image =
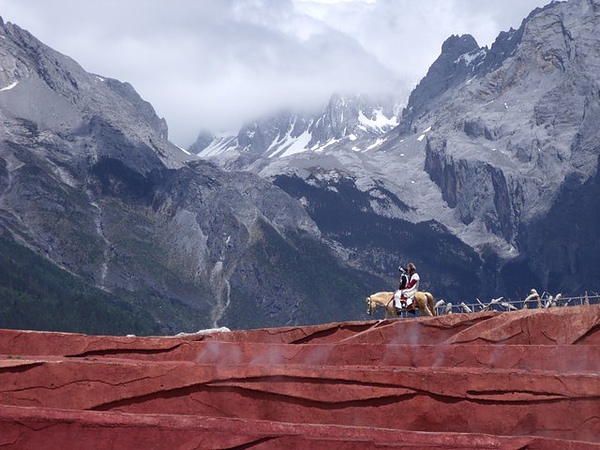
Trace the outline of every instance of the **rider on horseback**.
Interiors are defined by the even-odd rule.
[[[416,271],[416,267],[413,263],[409,263],[407,267],[408,269],[408,281],[405,286],[402,286],[402,276],[399,284],[399,288],[394,295],[394,304],[398,311],[407,310],[414,312],[413,297],[418,290],[420,278]],[[403,267],[398,267],[401,274],[405,276]]]

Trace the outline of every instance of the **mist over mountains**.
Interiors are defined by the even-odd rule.
[[[533,11],[518,29],[501,33],[491,48],[480,47],[471,36],[451,36],[444,44],[440,55],[403,106],[396,97],[334,96],[321,114],[311,115],[288,111],[246,125],[236,136],[200,136],[188,153],[169,142],[166,124],[129,84],[84,71],[75,61],[50,49],[17,25],[7,23],[0,26],[0,242],[0,302],[2,327],[93,332],[175,333],[219,325],[246,328],[364,319],[364,297],[374,291],[394,289],[397,265],[415,261],[426,289],[453,302],[491,296],[524,297],[529,288],[575,294],[600,290],[598,177],[600,100],[599,0],[572,0]]]
[[[341,179],[353,189],[355,199],[346,192],[335,200],[344,209],[360,197],[366,198],[362,212],[370,214],[366,230],[379,220],[403,220],[416,224],[434,221],[477,253],[480,260],[472,268],[480,285],[477,295],[523,296],[531,287],[575,293],[598,289],[598,261],[596,256],[597,216],[598,209],[594,198],[597,180],[598,135],[592,124],[597,122],[598,62],[597,51],[598,1],[568,1],[536,9],[523,22],[520,28],[501,32],[491,47],[480,47],[471,35],[450,36],[442,46],[441,54],[411,94],[408,103],[397,116],[388,111],[387,118],[399,125],[386,131],[361,128],[357,134],[356,117],[369,115],[379,103],[358,106],[347,98],[348,108],[334,108],[343,102],[333,100],[320,116],[303,121],[324,124],[324,118],[336,117],[344,126],[341,134],[331,125],[325,141],[321,131],[309,130],[310,137],[297,138],[293,155],[278,155],[278,138],[262,142],[262,155],[242,136],[282,136],[274,131],[278,119],[263,120],[241,130],[234,143],[222,147],[223,138],[191,149],[224,167],[248,170],[283,186],[295,185],[295,190],[285,189],[312,210],[310,196],[316,183],[327,197],[337,190]],[[400,260],[417,260],[427,271],[429,285],[443,296],[449,295],[430,261],[437,259],[410,233],[405,242],[378,248],[381,255],[393,253]],[[368,250],[355,248],[357,255],[365,255],[361,267],[372,267],[373,246]],[[349,213],[340,229],[361,215]],[[466,278],[458,282],[472,285],[475,280]],[[570,233],[568,223],[583,233]],[[339,230],[330,236],[339,243]]]
[[[168,141],[166,125],[128,84],[85,72],[77,63],[45,46],[17,25],[2,24],[0,91],[2,126],[0,150],[0,234],[4,247],[2,263],[2,326],[101,332],[167,333],[198,330],[221,322],[239,328],[356,317],[364,306],[358,302],[340,305],[368,290],[372,276],[341,264],[321,240],[319,230],[301,206],[273,184],[251,174],[225,172],[188,154]],[[324,296],[332,299],[323,307],[314,305]],[[113,318],[117,311],[124,320],[121,325]],[[98,315],[99,320],[85,320]]]

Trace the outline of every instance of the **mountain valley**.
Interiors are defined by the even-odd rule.
[[[398,264],[416,263],[425,289],[454,304],[501,296],[523,300],[531,288],[546,292],[578,295],[600,291],[599,229],[600,85],[600,1],[571,0],[535,9],[517,29],[501,33],[491,48],[480,47],[472,36],[450,36],[443,45],[440,55],[403,105],[401,99],[336,94],[319,114],[283,112],[250,123],[234,135],[216,137],[203,132],[187,152],[169,141],[167,124],[130,84],[84,71],[76,62],[44,45],[28,32],[11,23],[0,23],[0,248],[0,327],[102,333],[171,334],[218,326],[243,329],[366,319],[364,298],[372,292],[395,289]]]

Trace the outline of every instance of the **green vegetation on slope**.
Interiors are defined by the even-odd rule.
[[[280,323],[287,318],[285,325],[303,325],[352,320],[361,320],[365,318],[365,297],[382,285],[382,281],[366,273],[343,266],[327,246],[308,237],[304,237],[298,234],[288,235],[286,240],[267,224],[262,223],[261,232],[262,238],[247,250],[243,271],[254,272],[260,271],[259,279],[262,286],[252,287],[245,284],[243,274],[239,273],[231,279],[232,292],[231,296],[236,299],[235,306],[228,309],[223,320],[224,325],[237,329],[248,329],[272,326],[273,322]]]
[[[0,237],[0,328],[77,332],[92,334],[129,334],[146,335],[158,333],[158,326],[149,315],[141,311],[135,311],[128,303],[119,300],[109,293],[93,287],[71,274],[55,266],[30,250],[10,240]]]

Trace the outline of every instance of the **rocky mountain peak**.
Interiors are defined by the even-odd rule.
[[[489,67],[495,69],[465,82],[446,94],[435,110],[423,116],[420,124],[434,124],[427,141],[425,169],[440,188],[445,199],[465,224],[481,226],[510,243],[522,258],[532,257],[531,264],[546,283],[551,283],[549,275],[556,265],[544,248],[548,245],[549,230],[558,225],[541,225],[552,211],[560,209],[565,200],[564,191],[574,201],[589,202],[588,196],[596,191],[594,177],[597,170],[600,136],[595,126],[600,118],[600,105],[597,94],[600,84],[600,59],[596,50],[599,46],[600,15],[597,1],[574,0],[567,2],[556,2],[535,11],[524,21],[521,29],[498,41],[497,49],[505,42],[503,62]],[[580,287],[572,282],[574,265],[566,262],[581,258],[577,245],[566,245],[560,265],[562,272],[571,274],[568,278],[560,275],[567,289],[576,289]]]
[[[459,57],[476,49],[480,48],[473,36],[469,34],[463,35],[453,35],[446,39],[442,45],[441,50],[441,54],[438,59],[439,61],[450,60],[454,60]]]
[[[354,96],[349,96],[334,95],[320,117],[317,118],[311,128],[311,139],[307,146],[311,148],[320,148],[335,140],[346,138],[356,139],[364,134],[375,136],[381,135],[393,128],[396,124],[395,104],[391,98],[380,100],[360,95]]]
[[[312,126],[320,152],[298,154],[243,167],[275,181],[303,203],[322,230],[327,226],[329,238],[350,245],[349,255],[368,254],[362,262],[385,261],[384,250],[375,250],[373,240],[361,247],[357,239],[351,243],[348,235],[368,235],[385,219],[431,224],[428,230],[441,229],[440,223],[482,258],[478,277],[491,288],[526,289],[520,283],[537,283],[574,292],[586,283],[593,286],[600,277],[600,263],[590,246],[564,242],[559,236],[572,235],[560,211],[567,201],[574,216],[587,217],[599,207],[596,201],[600,111],[598,98],[600,66],[598,55],[600,20],[598,1],[574,0],[552,3],[532,11],[519,28],[501,32],[490,48],[480,47],[472,36],[451,36],[443,43],[440,55],[411,94],[398,126],[367,141],[335,138],[343,130],[352,132],[351,123],[341,120],[342,105],[346,120],[354,104],[336,97]],[[558,275],[544,236],[549,237],[562,254]],[[586,224],[577,225],[591,243],[599,233]],[[381,229],[401,230],[407,223],[381,224]],[[424,256],[424,242],[415,252],[426,261],[435,259],[437,255]],[[408,243],[394,251],[407,254]],[[420,232],[411,228],[409,242]],[[464,266],[478,263],[471,256]],[[578,203],[587,205],[585,211],[579,210]],[[336,211],[335,218],[328,216],[327,211]],[[318,186],[312,177],[320,175]],[[369,230],[360,227],[369,222]],[[434,238],[442,242],[444,234]],[[594,264],[577,264],[585,260]]]
[[[486,57],[487,49],[480,48],[473,36],[469,35],[453,35],[443,43],[441,53],[431,66],[426,75],[415,88],[410,95],[406,108],[403,110],[400,129],[401,133],[415,132],[413,124],[416,119],[435,108],[437,99],[445,93],[461,84],[469,77],[474,76],[475,69]]]
[[[27,33],[8,23],[2,27],[0,89],[0,254],[23,258],[25,246],[40,258],[109,295],[120,295],[140,318],[151,310],[155,326],[170,331],[200,324],[251,327],[358,317],[364,312],[357,300],[376,285],[392,287],[398,262],[416,262],[425,288],[450,301],[494,295],[519,296],[532,288],[578,293],[580,289],[600,290],[598,162],[600,110],[599,0],[573,0],[551,4],[532,13],[518,29],[502,33],[490,48],[479,48],[472,36],[452,36],[444,43],[440,56],[411,95],[398,128],[395,102],[358,96],[335,96],[319,113],[305,115],[287,111],[252,122],[231,137],[198,137],[201,160],[189,161],[187,155],[167,140],[166,125],[128,84],[87,73],[72,60],[44,46]],[[30,260],[21,259],[21,267],[30,267]]]
[[[353,268],[339,262],[321,238],[320,231],[302,206],[279,188],[251,173],[231,173],[191,156],[168,141],[166,122],[157,116],[152,106],[141,98],[130,84],[85,71],[75,61],[53,50],[14,24],[4,24],[0,41],[0,177],[0,255],[0,273],[37,282],[22,282],[0,277],[0,287],[19,300],[1,310],[0,319],[29,328],[64,327],[69,330],[106,330],[114,326],[109,317],[119,317],[137,329],[169,332],[223,323],[237,327],[321,321],[324,314],[334,318],[341,302],[365,289],[367,279]],[[298,136],[299,127],[284,119],[265,123],[254,130],[266,137]],[[59,307],[69,311],[68,320],[46,313],[22,315],[35,297],[35,309]],[[333,300],[325,312],[311,306],[322,292]],[[363,277],[341,289],[326,283],[332,277],[352,279]],[[349,318],[364,308],[356,303],[342,312]],[[100,317],[98,323],[78,319],[86,314]],[[65,286],[59,295],[57,284]],[[12,267],[27,267],[26,272]],[[258,134],[252,145],[259,144]]]
[[[180,167],[186,157],[185,153],[168,141],[168,128],[165,120],[157,116],[151,104],[141,98],[129,83],[124,83],[110,78],[88,73],[76,62],[43,44],[28,32],[9,22],[2,27],[4,35],[0,57],[4,70],[0,73],[1,96],[0,101],[5,116],[10,119],[24,120],[38,124],[38,128],[78,134],[83,134],[84,130],[102,122],[105,129],[125,128],[130,136],[146,149],[136,153],[137,161],[132,161],[130,165],[135,166],[141,159],[155,158],[170,167]],[[94,148],[93,157],[99,157],[108,147]],[[30,107],[35,100],[36,108]]]
[[[189,150],[201,157],[215,161],[218,165],[227,169],[247,169],[252,166],[257,167],[263,165],[263,160],[284,157],[308,151],[320,151],[327,147],[348,145],[358,140],[373,140],[382,136],[397,125],[398,103],[393,97],[375,98],[364,95],[345,95],[336,94],[331,97],[327,105],[320,112],[311,114],[288,111],[282,111],[252,122],[242,127],[236,136],[217,137],[201,134]]]

